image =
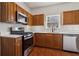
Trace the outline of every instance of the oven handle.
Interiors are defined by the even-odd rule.
[[[24,40],[26,40],[34,37],[32,36],[24,38]]]

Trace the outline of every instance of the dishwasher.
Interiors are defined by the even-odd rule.
[[[79,37],[78,39],[79,36],[77,35],[73,35],[69,34],[67,35],[63,35],[63,50],[75,52],[79,52]]]

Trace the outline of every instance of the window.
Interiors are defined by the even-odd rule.
[[[45,26],[46,24],[46,29],[50,29],[48,30],[53,31],[57,29],[58,27],[59,29],[60,23],[60,15],[50,15],[46,16],[46,22]]]

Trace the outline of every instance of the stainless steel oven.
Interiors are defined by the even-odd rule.
[[[31,37],[24,37],[24,45],[23,43],[24,47],[23,45],[24,50],[24,54],[23,52],[24,56],[25,56],[29,54],[33,46],[33,36],[29,36]]]
[[[33,37],[28,37],[30,38],[24,38],[24,51],[28,48],[33,45]]]

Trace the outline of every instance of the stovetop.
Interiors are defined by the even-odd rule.
[[[33,32],[28,32],[16,31],[12,31],[9,33],[14,34],[26,36],[28,37],[33,35]]]

